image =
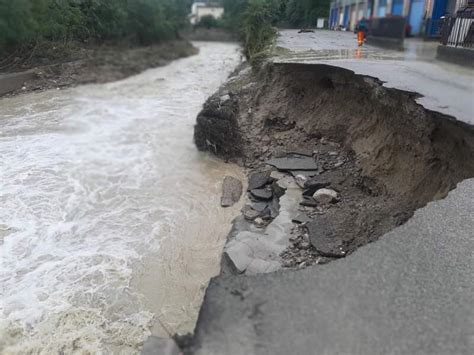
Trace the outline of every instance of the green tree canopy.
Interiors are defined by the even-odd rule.
[[[6,49],[40,40],[62,40],[62,41],[91,39],[102,40],[126,37],[134,38],[139,44],[146,44],[176,37],[179,29],[187,24],[187,17],[191,4],[191,0],[13,0],[0,0],[0,50]]]

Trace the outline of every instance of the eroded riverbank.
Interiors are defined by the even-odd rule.
[[[24,95],[0,100],[1,121],[0,152],[2,158],[0,203],[1,297],[1,352],[6,354],[19,353],[137,353],[159,318],[171,331],[186,332],[192,329],[207,281],[217,272],[221,248],[233,217],[240,208],[222,210],[219,205],[222,180],[225,175],[241,176],[241,169],[196,151],[192,138],[195,118],[206,98],[215,91],[239,62],[240,56],[236,44],[198,43],[199,54],[115,83],[84,86],[73,89]]]
[[[59,49],[53,46],[43,54],[34,52],[24,58],[15,57],[15,55],[0,59],[2,64],[0,72],[0,96],[14,96],[31,92],[39,92],[53,89],[57,90],[80,85],[95,83],[106,83],[124,79],[148,69],[163,66],[174,60],[196,54],[198,50],[190,42],[183,40],[175,40],[148,46],[131,46],[127,41],[123,43],[96,45],[75,44],[68,47],[58,44]]]
[[[384,87],[378,79],[326,64],[269,64],[256,73],[244,67],[207,102],[197,121],[195,139],[198,147],[251,168],[269,178],[248,194],[255,200],[243,212],[251,227],[241,226],[230,234],[223,260],[223,274],[212,281],[202,307],[191,353],[208,354],[230,353],[241,354],[286,354],[296,349],[323,349],[322,353],[349,353],[353,343],[363,353],[378,348],[362,334],[347,337],[348,341],[338,344],[339,329],[347,329],[354,323],[374,334],[390,331],[390,325],[377,330],[359,319],[365,315],[350,305],[368,306],[361,294],[392,289],[377,270],[366,270],[370,277],[364,277],[363,262],[387,271],[380,253],[371,262],[369,244],[384,235],[396,235],[394,254],[409,247],[398,247],[398,240],[430,236],[440,241],[444,235],[443,230],[432,230],[425,221],[439,212],[438,207],[454,203],[431,203],[412,224],[409,220],[415,212],[430,202],[442,199],[461,182],[474,176],[474,128],[470,125],[425,108],[417,103],[418,94]],[[274,218],[261,205],[270,201],[282,187],[294,193],[295,185],[300,194],[299,215],[290,216],[295,223],[293,231],[287,234],[285,251],[270,230]],[[399,321],[416,334],[421,326],[430,339],[444,348],[448,345],[435,341],[439,333],[427,329],[428,322],[411,322],[404,318]],[[417,263],[412,252],[409,261],[424,270],[415,270],[413,277],[423,280],[426,275],[423,264],[432,265],[423,255]],[[425,289],[436,289],[436,285],[419,282],[419,286],[407,281],[412,287],[401,291],[407,299],[410,292],[423,293]],[[396,306],[381,312],[382,317],[369,318],[381,324],[395,316]],[[460,243],[453,242],[448,248],[462,248],[468,234],[463,226],[459,229]],[[412,335],[397,332],[397,338],[406,336],[407,344],[396,345],[416,349]],[[406,276],[403,266],[390,274],[391,280]],[[283,267],[306,269],[299,272],[272,272]],[[459,345],[449,341],[449,347],[466,350],[465,338]],[[459,212],[467,226],[473,222],[460,208]],[[429,242],[429,255],[436,255],[436,243]],[[448,264],[449,254],[439,253],[441,263]],[[382,308],[383,300],[373,296],[374,304]],[[421,306],[428,318],[437,316]],[[338,313],[337,303],[331,300],[339,300],[344,308]],[[435,279],[449,280],[442,271]],[[324,341],[325,335],[334,342],[327,344],[317,344]],[[405,312],[411,305],[403,303],[400,311]],[[414,240],[414,249],[426,250]],[[348,314],[352,319],[344,325],[344,314]],[[257,233],[248,230],[256,227],[264,230]],[[382,287],[377,291],[370,278]],[[461,290],[453,298],[466,296]],[[442,306],[439,314],[450,313]],[[359,253],[363,255],[363,261],[356,261]],[[339,324],[335,328],[325,322]],[[399,253],[400,264],[405,257]],[[284,183],[289,178],[293,186]],[[437,298],[427,298],[427,304]],[[360,286],[355,287],[356,280],[360,280]],[[408,221],[408,227],[399,227]],[[456,322],[458,328],[464,321]]]

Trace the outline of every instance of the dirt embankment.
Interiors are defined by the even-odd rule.
[[[123,79],[129,76],[137,74],[147,69],[165,65],[173,60],[192,55],[197,53],[197,49],[189,42],[183,39],[145,47],[132,47],[125,43],[97,45],[70,45],[65,47],[49,45],[45,48],[33,49],[26,53],[13,53],[0,59],[0,86],[2,82],[2,75],[9,76],[9,85],[15,78],[15,73],[29,71],[34,74],[24,82],[21,76],[5,95],[10,96],[33,91],[39,91],[76,86],[81,84],[96,83],[104,83]]]
[[[414,211],[430,201],[442,198],[461,181],[474,175],[474,128],[442,115],[425,109],[415,102],[416,94],[383,87],[378,79],[357,75],[345,69],[323,65],[293,65],[268,65],[255,74],[247,68],[234,77],[215,95],[209,99],[198,118],[195,133],[195,140],[199,149],[208,150],[226,159],[237,161],[243,165],[260,171],[268,169],[266,160],[293,152],[304,152],[315,159],[318,169],[312,176],[305,176],[310,185],[329,187],[339,196],[329,204],[303,203],[300,209],[309,219],[296,229],[290,239],[290,246],[280,257],[284,267],[304,266],[329,261],[323,251],[328,243],[343,251],[341,256],[349,254],[359,247],[373,241],[410,218]],[[303,180],[303,194],[309,191]]]

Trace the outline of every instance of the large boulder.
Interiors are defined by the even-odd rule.
[[[227,159],[241,156],[242,139],[237,125],[238,107],[238,102],[236,97],[231,95],[227,95],[224,100],[222,95],[214,95],[205,103],[203,109],[198,116],[194,131],[194,140],[198,149],[204,151],[209,151],[216,155]]]

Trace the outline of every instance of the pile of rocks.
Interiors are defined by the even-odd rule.
[[[331,151],[325,152],[310,152],[296,151],[280,154],[266,161],[266,166],[249,174],[247,194],[250,201],[242,209],[242,220],[263,230],[280,214],[280,198],[290,186],[301,188],[301,199],[299,203],[299,213],[295,216],[291,216],[294,227],[289,237],[289,246],[279,251],[269,244],[270,240],[267,235],[253,232],[243,232],[245,228],[230,241],[226,248],[227,257],[240,272],[244,272],[251,266],[252,272],[262,269],[266,271],[276,269],[275,263],[287,268],[302,268],[315,264],[322,264],[346,255],[345,246],[340,237],[341,233],[348,234],[340,228],[347,216],[340,211],[343,190],[347,193],[341,186],[339,176],[334,174],[350,161],[343,151],[335,153],[333,145],[326,144]],[[227,177],[224,184],[223,206],[233,204],[242,191],[239,182]],[[268,250],[268,254],[275,254],[276,259],[260,260],[258,265],[249,255],[256,251]],[[289,186],[282,181],[292,181]],[[246,263],[238,263],[242,259]],[[267,268],[269,262],[273,263]]]
[[[301,268],[315,264],[320,264],[328,262],[332,259],[345,256],[346,252],[338,236],[338,219],[334,219],[334,225],[331,218],[327,218],[326,212],[341,201],[340,193],[331,187],[331,181],[327,174],[322,174],[326,171],[336,169],[342,166],[345,161],[341,154],[332,151],[326,154],[316,155],[296,153],[289,153],[282,157],[270,159],[266,163],[281,171],[291,175],[302,190],[302,199],[300,203],[300,214],[292,219],[296,226],[289,240],[291,245],[280,254],[283,267]]]
[[[278,216],[280,206],[279,205],[279,198],[284,194],[284,190],[276,184],[276,180],[271,177],[271,171],[267,170],[262,171],[257,171],[250,174],[248,184],[248,194],[249,198],[252,202],[243,207],[242,212],[245,219],[252,222],[259,228],[263,228],[269,224],[272,220]]]

